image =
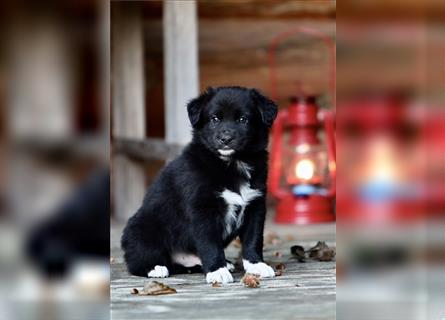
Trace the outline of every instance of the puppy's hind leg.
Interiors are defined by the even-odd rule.
[[[135,250],[126,250],[125,255],[125,259],[127,263],[127,267],[129,272],[134,275],[147,277],[160,278],[169,277],[169,269],[171,269],[171,264],[168,260],[168,255],[162,251],[157,248],[143,246]]]
[[[122,247],[125,253],[124,258],[126,262],[129,273],[137,276],[161,278],[169,276],[169,269],[171,269],[171,262],[166,249],[162,247],[159,242],[157,246],[155,241],[146,241],[149,239],[144,239],[137,236],[139,233],[126,229],[124,232],[122,239]]]

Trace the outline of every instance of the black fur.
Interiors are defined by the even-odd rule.
[[[210,88],[200,96],[189,103],[187,109],[193,129],[193,139],[180,156],[167,165],[149,189],[141,207],[134,216],[130,218],[122,236],[122,243],[128,270],[133,275],[144,276],[157,265],[166,266],[171,273],[184,272],[184,268],[171,262],[171,255],[175,252],[196,253],[202,261],[202,269],[205,273],[214,271],[226,265],[224,248],[239,234],[242,244],[243,258],[253,263],[262,262],[263,232],[266,211],[265,198],[266,193],[268,132],[277,113],[276,105],[256,90],[238,87]],[[228,206],[219,194],[226,188],[239,193],[240,184],[249,181],[248,177],[237,168],[237,161],[241,161],[252,167],[250,182],[250,187],[261,191],[262,195],[249,203],[245,209],[243,222],[238,230],[234,229],[230,234],[224,236],[224,217]],[[235,150],[231,157],[222,158],[217,149],[229,148]]]
[[[100,258],[107,262],[110,252],[109,248],[110,226],[109,221],[110,209],[109,200],[110,178],[108,170],[93,174],[73,194],[50,218],[43,221],[32,228],[25,244],[25,250],[27,255],[43,274],[49,277],[65,276],[73,263],[80,258]]]

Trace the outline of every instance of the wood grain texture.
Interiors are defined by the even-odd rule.
[[[335,20],[320,20],[302,19],[297,21],[287,20],[260,20],[252,18],[240,19],[231,18],[223,19],[212,19],[200,18],[199,23],[199,66],[200,90],[204,90],[207,86],[237,85],[257,88],[268,94],[270,85],[269,81],[268,48],[274,36],[281,32],[300,26],[311,27],[324,32],[335,40]],[[327,50],[319,40],[296,34],[278,47],[277,58],[278,102],[284,105],[288,104],[288,99],[302,90],[311,94],[327,94],[329,69]],[[146,48],[146,64],[154,66],[162,64],[162,51],[161,22],[154,20],[146,20],[144,24]],[[148,87],[154,87],[155,83],[149,82]]]
[[[287,267],[282,276],[271,279],[263,279],[259,288],[254,289],[244,287],[239,281],[244,273],[238,272],[233,273],[235,282],[225,286],[215,288],[205,282],[204,274],[175,275],[160,281],[176,289],[178,293],[164,296],[135,296],[130,294],[133,288],[141,289],[148,279],[128,275],[118,243],[120,237],[122,226],[115,226],[112,230],[112,251],[113,261],[111,265],[111,314],[113,320],[128,319],[250,319],[336,319],[336,262],[314,262],[300,263],[290,258],[290,246],[298,243],[307,247],[314,245],[317,240],[327,240],[330,245],[335,244],[335,225],[317,225],[301,227],[289,226],[277,226],[269,222],[266,228],[266,234],[272,230],[284,238],[286,233],[295,234],[296,241],[287,241],[274,245],[268,245],[265,250],[265,260],[273,266],[283,261]],[[226,251],[226,258],[235,260],[240,249],[230,245]],[[283,252],[283,257],[276,257],[274,253],[278,251]]]
[[[303,0],[301,1],[295,0],[217,0],[198,0],[198,14],[200,18],[210,18],[217,19],[231,17],[241,18],[254,17],[258,19],[290,19],[310,17],[311,18],[318,18],[335,17],[335,10],[336,2],[332,0]],[[144,2],[144,18],[155,18],[162,15],[162,1],[158,0],[154,2],[153,0]]]

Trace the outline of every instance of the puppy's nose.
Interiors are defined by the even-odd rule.
[[[233,136],[228,132],[224,131],[218,137],[219,141],[222,143],[227,145],[229,143],[233,140]]]

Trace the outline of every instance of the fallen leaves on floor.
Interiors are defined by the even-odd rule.
[[[305,262],[306,259],[310,259],[318,261],[331,261],[335,258],[336,254],[336,247],[330,247],[323,241],[318,241],[316,245],[308,250],[306,252],[303,247],[298,245],[292,246],[290,250],[293,257],[299,260],[299,262]]]
[[[280,270],[282,271],[286,269],[286,265],[283,263],[279,263],[275,268],[276,270]]]
[[[330,247],[324,242],[319,241],[314,247],[308,250],[310,259],[311,258],[320,261],[332,261],[336,254],[336,251],[334,247]]]
[[[135,288],[133,288],[131,292],[131,294],[136,295],[134,294],[139,294],[139,290]]]
[[[275,266],[275,276],[282,276],[283,273],[286,268],[286,265],[282,263],[279,263],[279,264]]]
[[[242,278],[240,282],[244,284],[246,286],[252,288],[256,288],[260,286],[260,276],[255,274],[247,273],[242,277]]]
[[[293,257],[297,258],[299,261],[300,262],[305,262],[306,257],[304,248],[302,246],[296,245],[294,246],[292,246],[290,250]]]
[[[212,282],[212,287],[221,287],[221,284],[219,282],[215,281],[216,282]]]
[[[131,294],[136,295],[162,295],[178,293],[175,289],[168,286],[160,282],[156,281],[149,281],[144,284],[144,288],[143,291],[139,291],[138,289],[134,288],[132,289]]]

